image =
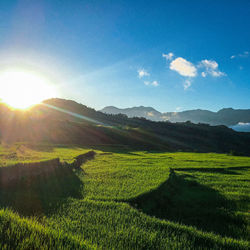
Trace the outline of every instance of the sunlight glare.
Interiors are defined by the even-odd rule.
[[[17,109],[26,109],[34,105],[39,103],[44,100],[55,96],[55,89],[51,83],[45,78],[33,72],[27,71],[10,70],[6,71],[0,73],[0,100],[10,106]]]

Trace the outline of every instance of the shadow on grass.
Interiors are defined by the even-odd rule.
[[[230,167],[227,169],[232,170],[246,170],[250,169],[250,166],[238,166],[236,167]]]
[[[132,206],[151,216],[153,216],[161,219],[165,219],[188,225],[194,226],[200,230],[213,232],[222,235],[240,239],[240,238],[244,239],[248,237],[246,232],[247,222],[241,217],[234,214],[236,206],[233,202],[226,199],[218,192],[197,182],[189,175],[176,174],[173,170],[168,179],[156,189],[144,194],[129,201]]]
[[[213,173],[217,173],[233,175],[241,175],[241,173],[232,170],[246,170],[250,169],[250,167],[248,166],[238,166],[240,167],[236,167],[220,168],[176,168],[173,170],[179,171],[192,172],[196,172]]]
[[[141,146],[136,145],[136,146],[127,145],[117,144],[112,145],[108,144],[110,145],[92,145],[85,147],[89,149],[90,148],[93,150],[99,150],[103,152],[103,154],[109,154],[116,153],[121,154],[134,155],[136,156],[142,151],[149,153],[160,153],[173,152],[177,152],[166,149],[157,148],[157,147],[153,150],[152,148],[141,145]]]
[[[31,178],[24,178],[18,181],[13,185],[9,187],[0,187],[0,203],[1,207],[8,207],[24,216],[45,215],[50,213],[54,213],[68,198],[82,198],[82,193],[83,185],[76,173],[77,170],[74,170],[70,168],[61,167],[54,170],[55,171],[49,174],[42,174],[38,176],[34,176]]]
[[[228,168],[177,168],[174,170],[178,171],[193,172],[213,173],[217,173],[233,175],[239,175],[241,174]]]

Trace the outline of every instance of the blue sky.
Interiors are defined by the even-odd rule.
[[[117,106],[122,108],[141,105],[154,107],[160,111],[169,111],[202,108],[216,111],[224,107],[243,108],[250,108],[250,1],[245,0],[209,1],[182,0],[156,1],[88,1],[38,0],[34,1],[22,0],[18,1],[2,0],[0,4],[0,68],[13,67],[31,68],[43,74],[52,79],[58,90],[58,96],[69,99],[73,99],[96,109],[109,105]]]

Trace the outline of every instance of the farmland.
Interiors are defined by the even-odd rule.
[[[13,187],[0,190],[0,202],[1,248],[15,247],[26,248],[41,246],[45,248],[69,248],[132,249],[209,249],[213,248],[224,249],[247,249],[249,245],[250,158],[225,154],[207,153],[189,153],[177,152],[173,153],[148,151],[135,151],[127,147],[115,146],[81,147],[76,145],[68,146],[62,145],[28,144],[20,143],[9,146],[3,144],[0,149],[0,167],[6,167],[21,162],[37,162],[57,158],[64,162],[72,162],[77,155],[93,150],[97,153],[94,159],[88,161],[82,165],[80,170],[75,170],[69,173],[57,171],[50,176],[40,176],[31,181],[23,180],[19,182]]]

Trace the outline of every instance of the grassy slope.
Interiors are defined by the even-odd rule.
[[[158,187],[163,182],[168,178],[170,168],[217,168],[250,166],[250,158],[246,157],[239,157],[210,153],[212,154],[182,153],[164,153],[132,152],[122,151],[120,152],[108,152],[98,155],[94,161],[90,161],[85,165],[83,167],[86,173],[86,174],[82,180],[85,186],[84,191],[85,197],[98,200],[127,200]],[[112,149],[107,150],[111,151]]]
[[[44,211],[45,218],[41,220],[44,229],[62,233],[68,235],[66,247],[70,247],[76,238],[79,242],[82,238],[103,248],[149,248],[153,249],[168,248],[176,249],[191,248],[205,248],[246,249],[248,245],[247,237],[249,230],[248,226],[249,196],[249,169],[244,167],[250,167],[250,159],[246,157],[239,157],[217,154],[130,152],[124,148],[120,150],[106,147],[97,149],[98,154],[95,160],[87,162],[83,167],[84,172],[75,173],[80,183],[77,198],[71,193],[64,193],[60,198],[60,206],[53,206],[52,210],[45,206]],[[21,154],[8,158],[16,149],[1,149],[1,153],[4,157],[0,164],[5,165],[19,160],[26,161],[35,161],[58,157],[64,160],[71,161],[73,157],[88,149],[57,147],[26,147]],[[45,185],[42,199],[50,198],[49,190],[53,188],[53,183]],[[216,218],[221,226],[219,231],[209,223],[203,223]],[[170,168],[176,169],[174,178],[170,176]],[[8,218],[8,212],[2,211],[1,218]],[[68,180],[58,183],[58,187],[67,185]],[[12,208],[18,211],[19,207],[12,203]],[[29,198],[32,200],[37,194],[33,192]],[[211,205],[208,210],[204,209],[207,204]],[[202,219],[201,224],[196,221]],[[19,192],[19,196],[25,195]],[[227,169],[232,167],[237,169]],[[43,186],[42,181],[39,185]]]
[[[66,234],[60,230],[56,231],[48,227],[43,226],[34,220],[22,218],[16,214],[10,211],[6,210],[0,210],[0,248],[3,249],[66,249],[92,249],[96,248],[74,236]]]
[[[209,249],[213,248],[237,249],[245,249],[247,246],[247,242],[242,240],[235,240],[231,238],[225,238],[214,234],[201,232],[193,227],[189,227],[168,221],[162,221],[156,218],[150,217],[132,208],[128,204],[113,202],[108,202],[85,200],[73,201],[63,207],[58,213],[48,220],[48,225],[53,228],[63,230],[74,235],[83,235],[88,241],[92,242],[105,249],[109,249],[113,248],[120,249],[195,249]]]
[[[11,165],[22,162],[24,163],[33,162],[37,162],[52,159],[59,157],[61,161],[65,161],[70,162],[78,155],[89,151],[89,149],[86,149],[75,146],[68,146],[60,145],[54,146],[46,144],[42,144],[38,145],[27,143],[18,143],[10,145],[4,146],[0,144],[0,167]]]

